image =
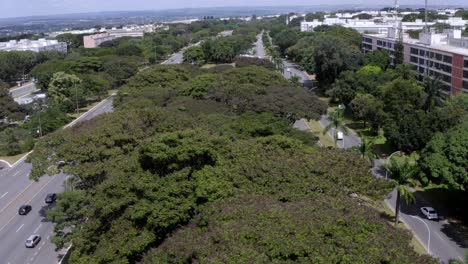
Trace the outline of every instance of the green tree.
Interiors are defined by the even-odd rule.
[[[278,47],[281,54],[285,54],[286,49],[294,45],[298,41],[299,37],[296,31],[292,29],[285,29],[275,36],[274,41],[274,42]]]
[[[203,63],[205,56],[205,55],[202,48],[198,46],[194,46],[194,47],[189,48],[184,51],[184,55],[183,56],[184,62],[196,64],[200,64]]]
[[[395,52],[394,65],[402,65],[404,62],[404,46],[402,40],[397,40],[395,43],[395,48],[394,46]]]
[[[384,70],[386,70],[390,63],[390,57],[388,53],[386,51],[382,50],[377,50],[366,54],[364,58],[364,65],[370,65],[377,66]]]
[[[364,122],[364,126],[370,124],[373,132],[378,133],[379,128],[383,121],[381,121],[385,118],[385,114],[383,110],[383,103],[377,98],[370,94],[358,94],[352,101],[350,104],[353,115],[357,120],[361,120]]]
[[[414,195],[410,189],[409,185],[414,183],[415,179],[414,178],[416,174],[416,166],[410,163],[406,157],[402,162],[400,162],[394,159],[390,159],[389,163],[384,165],[387,171],[388,177],[395,182],[396,186],[397,195],[396,199],[395,218],[395,225],[399,220],[399,215],[401,204],[402,199],[407,203],[414,203],[415,199]]]
[[[78,107],[79,102],[83,96],[83,92],[80,85],[82,81],[76,75],[72,75],[61,72],[55,72],[50,82],[48,89],[48,95],[54,104],[54,105],[59,106],[63,109],[69,111],[74,108],[72,106]]]
[[[61,42],[65,42],[67,45],[68,49],[77,48],[78,48],[81,46],[83,46],[83,35],[79,34],[64,33],[57,36],[56,39]]]
[[[20,107],[13,99],[10,95],[9,93],[9,89],[5,87],[0,87],[0,121],[6,120],[11,121],[16,121],[21,119],[24,118],[24,114],[21,111]]]
[[[330,123],[324,128],[323,133],[324,135],[330,131],[332,128],[333,130],[333,135],[335,146],[336,147],[337,146],[338,134],[339,131],[343,132],[344,135],[348,135],[348,129],[346,125],[345,124],[343,116],[343,111],[339,110],[330,113],[327,118]]]
[[[446,188],[458,190],[467,190],[468,186],[468,173],[466,169],[468,165],[468,123],[467,121],[455,127],[444,133],[436,133],[431,140],[421,153],[418,163],[421,171],[421,181],[426,185],[434,185]]]
[[[316,73],[316,77],[320,87],[325,90],[329,89],[329,87],[341,73],[347,69],[346,61],[349,55],[349,48],[344,45],[340,38],[333,36],[325,36],[317,40],[317,45],[314,50],[314,57]]]
[[[360,156],[368,162],[372,167],[374,164],[374,159],[377,158],[377,155],[374,150],[374,142],[366,138],[362,138],[361,140],[361,144],[358,146],[353,148],[360,154]]]

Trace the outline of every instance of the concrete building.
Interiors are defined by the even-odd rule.
[[[13,40],[6,42],[0,42],[0,51],[30,51],[37,52],[48,51],[52,51],[67,52],[67,44],[64,42],[60,42],[57,40],[51,40],[45,39],[33,40],[23,39],[19,41]]]
[[[403,34],[404,56],[404,62],[413,65],[418,73],[421,81],[425,75],[439,79],[443,85],[443,93],[447,95],[454,95],[460,92],[468,93],[468,38],[463,38],[461,34],[461,30],[447,30],[442,33],[438,34],[433,31],[427,32],[420,33],[419,39],[412,39]],[[379,34],[364,34],[363,39],[362,50],[366,53],[375,50],[386,50],[393,59],[395,54],[395,44],[397,40],[394,27],[387,35]]]
[[[86,36],[83,37],[84,47],[87,48],[96,48],[103,43],[107,41],[110,41],[116,38],[116,37],[111,35],[108,33],[99,33],[101,34],[97,34]]]
[[[334,17],[333,18],[327,17],[322,21],[317,20],[301,22],[301,32],[308,32],[313,31],[316,26],[327,25],[329,26],[336,25],[354,29],[361,33],[368,33],[387,34],[389,29],[393,27],[395,23],[395,17],[381,16],[383,17],[376,17],[367,20],[354,18]],[[425,23],[422,19],[418,19],[413,22],[400,22],[402,30],[405,32],[409,30],[421,30],[427,26],[432,26],[437,23],[447,24],[454,28],[465,29],[468,24],[468,20],[464,20],[460,17],[450,17],[445,20],[438,20],[434,22]],[[343,16],[348,14],[342,14]]]
[[[108,33],[115,38],[126,37],[143,37],[145,33],[145,31],[141,29],[140,30],[136,29],[127,29],[124,28],[120,29],[116,29],[106,30],[107,32]]]

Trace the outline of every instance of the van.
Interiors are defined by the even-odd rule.
[[[339,131],[337,133],[337,140],[343,140],[344,134],[343,136],[343,132]]]

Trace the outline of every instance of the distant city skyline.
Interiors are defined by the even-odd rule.
[[[393,4],[394,0],[294,0],[289,0],[285,2],[274,0],[193,0],[174,0],[170,1],[140,0],[111,0],[107,1],[91,0],[0,0],[0,18],[49,15],[75,13],[115,11],[164,10],[162,9],[219,7],[228,6],[284,6],[305,5],[309,6],[322,5],[354,5],[359,8],[381,5],[390,6]],[[467,0],[429,0],[429,5],[437,5],[468,6]],[[401,0],[401,5],[424,5],[424,0]]]

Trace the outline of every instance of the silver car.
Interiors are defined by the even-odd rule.
[[[427,219],[432,220],[437,220],[439,219],[438,215],[435,210],[431,207],[421,207],[421,211],[422,213]]]
[[[39,235],[33,234],[35,235],[31,235],[26,241],[25,246],[28,248],[33,248],[40,242],[41,238]]]

